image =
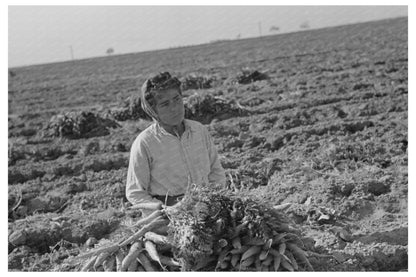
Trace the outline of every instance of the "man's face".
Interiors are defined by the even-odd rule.
[[[184,119],[184,106],[183,102],[182,97],[177,89],[169,89],[156,93],[155,97],[156,103],[155,107],[155,111],[159,117],[161,123],[172,126],[176,126],[182,123]]]

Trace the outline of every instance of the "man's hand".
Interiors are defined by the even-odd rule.
[[[162,209],[166,211],[168,211],[168,213],[173,211],[178,210],[183,203],[184,202],[180,201],[175,204],[170,206],[164,205],[162,205]]]

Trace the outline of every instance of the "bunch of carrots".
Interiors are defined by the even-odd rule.
[[[161,253],[172,253],[173,246],[168,237],[168,228],[169,220],[166,216],[165,212],[161,210],[156,210],[148,216],[139,220],[133,227],[140,229],[131,236],[118,242],[98,248],[78,256],[76,259],[84,261],[79,271],[158,271],[163,270],[172,271],[176,271],[180,268],[181,264],[172,257],[167,256]]]
[[[80,271],[179,271],[183,270],[198,271],[314,271],[308,259],[310,251],[306,250],[301,238],[288,228],[274,229],[270,235],[261,237],[249,231],[250,222],[245,221],[233,226],[232,235],[228,232],[222,237],[216,237],[209,254],[191,267],[187,266],[186,257],[180,257],[180,246],[174,244],[174,226],[169,219],[170,215],[167,210],[161,209],[154,212],[136,222],[134,226],[139,230],[127,238],[115,243],[98,248],[77,257],[82,260]],[[132,208],[144,208],[139,205]]]

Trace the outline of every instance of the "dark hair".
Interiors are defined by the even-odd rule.
[[[182,95],[181,88],[181,83],[176,77],[172,77],[169,72],[162,72],[155,76],[146,80],[145,85],[145,90],[144,95],[145,99],[149,104],[153,106],[155,104],[154,101],[154,97],[156,92],[158,92],[170,89],[178,89],[178,90],[181,96]]]

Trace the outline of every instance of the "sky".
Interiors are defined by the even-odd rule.
[[[221,39],[245,38],[297,31],[302,23],[307,22],[310,29],[390,18],[408,15],[408,9],[406,5],[396,6],[299,6],[172,6],[50,6],[40,6],[8,5],[8,68],[12,67],[102,56],[106,55],[107,49],[114,48],[114,54],[121,54],[173,47],[199,44]],[[269,30],[273,26],[278,27],[279,31]]]

